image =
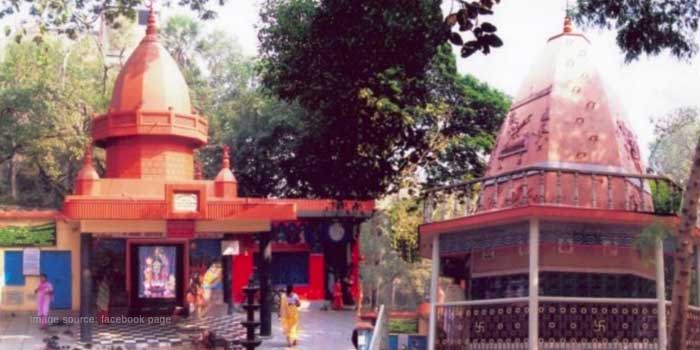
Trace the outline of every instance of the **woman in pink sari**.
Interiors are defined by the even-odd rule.
[[[45,330],[48,325],[48,315],[51,302],[53,298],[53,288],[52,284],[48,280],[46,274],[41,273],[40,278],[40,283],[35,292],[37,296],[37,312],[40,322],[40,328]]]

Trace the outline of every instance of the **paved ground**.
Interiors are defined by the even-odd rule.
[[[273,337],[264,341],[263,345],[257,349],[266,350],[286,350],[290,349],[299,350],[354,350],[350,340],[351,334],[355,324],[354,311],[320,311],[321,304],[304,302],[300,311],[300,335],[299,346],[288,348],[282,333],[279,321],[273,314]],[[72,350],[82,348],[75,345],[78,332],[76,326],[51,326],[48,331],[42,331],[32,322],[29,314],[25,313],[12,314],[3,312],[0,316],[0,350],[42,350],[47,347],[43,340],[52,337],[59,337],[58,343],[62,349]],[[119,344],[125,349],[191,350],[192,345],[171,346],[161,343],[159,344],[145,344],[135,347],[130,344]],[[103,349],[107,350],[116,349],[116,347],[95,345],[91,349]],[[126,334],[138,334],[137,329]],[[62,317],[67,315],[56,315]]]
[[[283,336],[279,320],[273,314],[273,338],[269,340],[264,341],[262,346],[257,349],[266,350],[286,350],[290,349],[299,350],[354,350],[351,340],[351,335],[355,325],[355,313],[352,311],[320,311],[321,304],[317,303],[303,303],[300,312],[300,337],[299,344],[295,347],[291,348],[287,347],[286,342]]]
[[[15,315],[8,313],[0,313],[0,350],[27,350],[44,349],[44,344],[41,340],[48,335],[38,330],[38,327],[30,323],[29,315],[25,314],[19,314]]]

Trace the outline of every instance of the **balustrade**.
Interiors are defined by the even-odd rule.
[[[434,188],[427,190],[424,196],[424,219],[426,223],[457,218],[501,209],[521,207],[532,205],[616,210],[668,215],[675,214],[679,208],[682,189],[669,178],[655,175],[626,174],[601,171],[587,171],[576,169],[541,167],[530,167],[498,175],[477,179],[453,185]]]

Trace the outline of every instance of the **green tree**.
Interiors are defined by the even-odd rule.
[[[688,59],[696,54],[698,46],[696,41],[700,14],[700,3],[692,0],[658,1],[645,0],[635,1],[579,0],[574,16],[580,22],[600,27],[613,27],[618,30],[617,43],[624,52],[627,62],[636,59],[642,54],[656,55],[664,50],[669,50],[672,55],[681,59]],[[680,214],[680,224],[676,234],[677,246],[674,258],[674,278],[672,295],[669,349],[682,350],[687,348],[688,305],[689,305],[693,248],[696,244],[691,234],[697,221],[698,201],[700,194],[700,139],[695,138],[696,147],[690,162]]]
[[[114,29],[120,28],[123,23],[118,19],[125,18],[133,22],[136,18],[138,9],[147,6],[147,1],[138,0],[70,0],[37,1],[29,0],[7,0],[0,5],[0,19],[14,15],[25,16],[29,18],[28,27],[15,28],[5,27],[6,36],[14,35],[17,42],[30,33],[37,39],[47,35],[64,34],[72,39],[79,38],[82,33],[86,33],[100,29],[102,22]],[[215,2],[210,0],[179,0],[176,5],[188,8],[204,20],[215,18],[217,14],[210,4],[224,5],[227,0],[219,0]],[[165,6],[170,6],[172,2],[165,2]]]
[[[95,47],[89,39],[67,43],[52,39],[38,44],[33,42],[7,45],[0,67],[0,162],[3,180],[0,185],[8,195],[2,202],[30,206],[59,206],[64,196],[71,192],[74,177],[79,169],[86,139],[86,126],[91,114],[105,108],[107,97],[101,94],[100,84],[103,73],[103,66],[93,54]]]
[[[391,204],[385,209],[387,217],[389,218],[391,225],[387,232],[390,238],[392,248],[397,251],[401,258],[408,262],[415,262],[419,260],[418,242],[418,238],[417,234],[419,225],[423,223],[422,208],[421,202],[415,198],[399,198],[397,195],[395,199],[391,197]]]
[[[651,153],[649,159],[649,165],[654,172],[668,176],[680,185],[685,185],[690,168],[693,152],[693,145],[700,135],[700,125],[699,112],[697,108],[684,107],[676,110],[663,117],[654,120],[654,133],[655,137],[650,146]]]
[[[693,56],[697,51],[698,46],[696,42],[698,26],[698,20],[700,16],[700,3],[693,0],[658,1],[646,0],[639,1],[631,0],[617,1],[597,0],[578,0],[577,5],[573,13],[574,17],[579,23],[600,27],[613,28],[617,29],[617,43],[623,51],[628,62],[634,60],[643,54],[655,55],[667,49],[678,58],[687,59]]]
[[[374,198],[401,187],[403,179],[415,179],[414,174],[427,166],[443,167],[428,172],[432,182],[446,181],[440,176],[455,175],[447,170],[450,165],[461,164],[454,172],[462,177],[466,171],[477,172],[484,168],[480,155],[488,153],[493,142],[492,135],[499,126],[508,103],[504,96],[480,84],[474,79],[459,76],[449,47],[441,45],[445,38],[439,0],[366,2],[290,0],[266,2],[262,14],[263,26],[260,31],[262,84],[282,100],[298,105],[306,112],[299,115],[303,131],[295,140],[297,144],[294,156],[281,164],[287,186],[296,186],[298,195],[340,198]]]
[[[390,234],[392,223],[386,212],[378,211],[371,219],[362,225],[360,234],[363,260],[360,266],[360,272],[362,279],[363,293],[371,308],[377,307],[382,304],[392,307],[414,309],[424,298],[429,289],[430,269],[430,262],[426,259],[417,259],[413,262],[409,262],[401,258],[400,254],[393,248]],[[393,296],[398,288],[410,300],[404,300],[403,305],[397,305],[393,303]]]

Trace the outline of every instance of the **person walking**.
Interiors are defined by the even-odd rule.
[[[299,323],[299,318],[298,309],[300,306],[300,300],[298,295],[293,290],[293,285],[289,284],[286,289],[286,293],[283,293],[280,300],[280,318],[284,334],[287,338],[288,346],[296,346],[298,341]]]
[[[343,310],[344,306],[343,300],[343,296],[342,283],[340,278],[336,278],[336,280],[333,287],[333,299],[332,308],[335,310]]]
[[[49,282],[46,274],[42,273],[40,276],[40,281],[39,286],[35,289],[35,293],[37,297],[37,315],[39,318],[40,327],[43,331],[48,327],[48,317],[50,306],[50,304],[53,300],[54,290],[52,284]]]

